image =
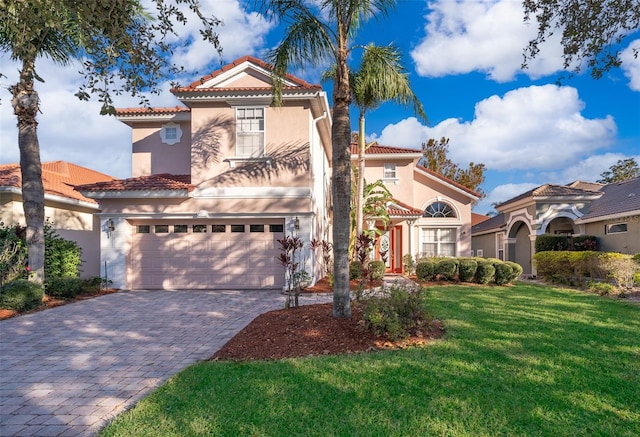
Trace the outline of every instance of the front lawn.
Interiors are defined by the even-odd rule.
[[[445,286],[430,288],[429,299],[432,312],[447,326],[447,337],[427,346],[403,350],[263,362],[205,362],[188,368],[112,423],[100,436],[398,436],[640,436],[640,304],[539,285],[520,283],[512,287]]]

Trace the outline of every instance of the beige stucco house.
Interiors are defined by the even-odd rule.
[[[427,256],[471,256],[471,207],[479,198],[478,194],[455,182],[420,165],[423,153],[419,150],[373,144],[366,150],[364,179],[369,182],[381,180],[393,196],[394,201],[388,205],[388,211],[391,221],[385,228],[380,220],[370,220],[363,226],[370,228],[378,228],[383,232],[376,243],[375,257],[380,259],[380,252],[386,252],[387,271],[401,274],[403,269],[402,255],[411,254],[414,259]],[[357,145],[352,144],[352,160],[355,166],[358,160]]]
[[[96,214],[100,212],[98,201],[86,197],[74,189],[74,185],[109,181],[113,181],[113,177],[64,161],[42,162],[42,177],[45,194],[45,218],[51,222],[54,230],[63,238],[77,242],[82,251],[81,277],[88,278],[100,275],[100,222]],[[22,198],[22,180],[20,164],[0,164],[0,221],[9,226],[17,224],[25,226]]]
[[[284,270],[278,261],[280,252],[277,240],[290,235],[298,236],[307,244],[313,239],[331,240],[331,114],[326,94],[319,85],[313,85],[291,75],[285,78],[281,107],[274,107],[270,65],[252,57],[244,57],[187,86],[170,90],[183,104],[172,108],[131,108],[117,110],[118,119],[132,128],[132,178],[122,180],[79,186],[78,190],[101,204],[101,258],[115,287],[130,289],[281,288],[286,284]],[[479,198],[477,194],[419,165],[421,151],[376,145],[368,150],[365,177],[368,181],[382,179],[396,199],[388,207],[392,219],[377,247],[389,247],[388,271],[402,272],[402,255],[471,255],[471,204]],[[306,246],[300,260],[315,282],[322,277],[320,255]],[[374,220],[366,226],[381,226]]]
[[[579,181],[566,185],[545,184],[506,201],[496,207],[499,214],[474,226],[472,230],[472,248],[476,256],[491,257],[514,261],[523,266],[523,275],[536,275],[535,266],[532,262],[537,236],[547,233],[575,236],[582,235],[596,236],[598,241],[598,250],[634,254],[640,252],[640,177],[630,180],[606,185]]]

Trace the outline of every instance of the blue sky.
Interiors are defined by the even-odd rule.
[[[595,81],[586,72],[555,85],[561,71],[561,48],[557,40],[550,40],[528,70],[520,70],[523,48],[535,33],[535,27],[523,25],[521,2],[517,0],[475,1],[459,0],[401,0],[389,17],[367,23],[358,36],[358,43],[394,44],[400,49],[415,92],[424,105],[430,124],[419,123],[409,109],[388,103],[366,115],[367,137],[382,144],[419,149],[429,138],[449,137],[451,158],[460,165],[482,162],[487,166],[486,181],[482,187],[488,196],[473,209],[481,214],[490,211],[492,202],[500,202],[543,183],[568,183],[577,179],[592,181],[620,159],[634,157],[640,164],[640,59],[632,58],[630,46],[640,47],[640,31],[624,40],[622,67]],[[79,85],[78,64],[60,68],[43,59],[36,67],[46,83],[37,85],[43,102],[39,128],[42,161],[66,160],[122,178],[130,176],[130,129],[113,118],[100,116],[98,102],[80,102],[73,96]],[[263,57],[265,51],[277,44],[282,31],[258,14],[244,9],[245,0],[204,0],[205,10],[224,20],[225,25],[219,28],[225,63],[245,55]],[[0,71],[8,77],[0,79],[0,163],[18,162],[17,132],[7,87],[17,79],[17,66],[1,55]],[[217,55],[211,48],[197,41],[197,30],[193,21],[181,31],[181,40],[189,42],[173,58],[192,73],[178,79],[185,85],[219,67]],[[292,72],[310,82],[318,83],[322,66],[310,66]],[[168,92],[168,81],[162,95],[150,97],[154,106],[173,106],[179,102]],[[122,107],[138,106],[137,99],[122,97],[115,101]],[[354,111],[351,125],[357,129],[357,115]],[[355,66],[361,53],[354,51],[353,57]],[[329,93],[331,84],[323,84]]]

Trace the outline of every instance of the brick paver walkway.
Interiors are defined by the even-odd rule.
[[[274,291],[135,291],[108,295],[6,320],[0,322],[0,436],[93,436],[110,419],[132,405],[177,372],[194,363],[209,357],[260,313],[283,307],[284,295]],[[301,304],[332,301],[330,295],[318,296],[302,295]]]

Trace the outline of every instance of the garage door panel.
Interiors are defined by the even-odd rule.
[[[143,234],[133,234],[133,244],[128,260],[130,288],[169,289],[184,288],[182,289],[281,288],[284,284],[284,270],[278,261],[280,250],[276,240],[284,235],[267,232],[261,233],[251,233],[247,224],[245,233],[230,233],[228,223],[226,233],[211,233],[211,226],[207,225],[207,233],[193,233],[189,223],[189,233]]]

